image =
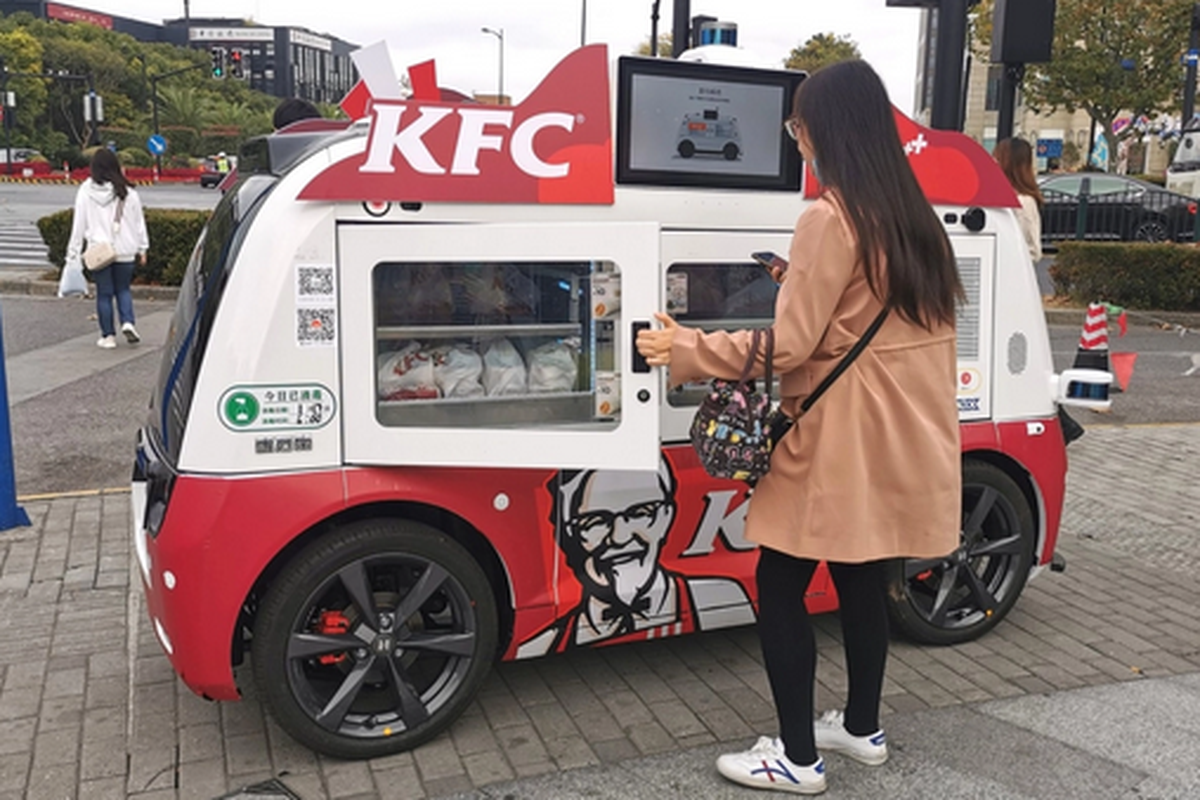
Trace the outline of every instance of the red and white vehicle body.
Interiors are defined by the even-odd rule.
[[[504,109],[414,99],[378,101],[367,121],[334,131],[302,125],[244,148],[240,182],[220,201],[188,267],[147,425],[140,435],[133,499],[136,550],[152,624],[174,667],[195,693],[223,701],[240,696],[234,670],[247,647],[267,705],[290,733],[316,749],[343,756],[369,756],[414,746],[448,725],[470,699],[492,661],[753,622],[755,551],[742,535],[748,490],[705,475],[686,440],[697,393],[666,391],[665,375],[637,364],[632,333],[662,307],[695,324],[735,327],[770,323],[771,297],[751,252],[786,252],[795,220],[809,200],[797,192],[614,184],[606,53],[591,46],[572,54],[523,105]],[[900,627],[921,640],[950,643],[979,636],[1008,612],[1030,573],[1052,563],[1068,466],[1056,406],[1076,391],[1054,369],[1039,293],[1002,175],[969,139],[900,121],[910,157],[951,237],[969,298],[958,320],[964,481],[964,547],[946,560],[897,565],[892,594]],[[814,612],[836,608],[832,586],[822,570],[808,591]],[[1108,382],[1104,374],[1077,372],[1069,383]]]

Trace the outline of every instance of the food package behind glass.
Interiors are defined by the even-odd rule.
[[[458,285],[461,289],[462,295],[459,307],[465,310],[471,321],[482,322],[487,321],[521,323],[537,321],[539,289],[536,282],[528,276],[521,266],[513,264],[473,264],[462,266]]]
[[[620,277],[616,275],[596,273],[591,278],[591,289],[592,313],[596,319],[602,319],[614,315],[620,309]]]
[[[612,372],[596,372],[595,415],[599,417],[609,417],[614,416],[620,411],[620,377],[618,373]]]
[[[448,346],[443,345],[432,350],[434,377],[443,397],[450,398],[480,397],[485,395],[485,390],[481,380],[484,368],[481,356],[466,343],[456,343]]]
[[[575,387],[578,372],[577,349],[565,342],[548,342],[531,350],[528,355],[528,383],[530,393],[552,393],[571,392]]]
[[[382,352],[377,358],[378,392],[382,400],[433,399],[440,395],[435,379],[433,358],[429,352],[423,349],[417,341],[405,343],[399,350]]]
[[[487,343],[483,356],[483,383],[487,396],[523,395],[528,393],[527,369],[520,353],[508,338],[500,338]]]

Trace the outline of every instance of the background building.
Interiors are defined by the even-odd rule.
[[[65,22],[92,24],[111,30],[128,34],[139,41],[168,43],[207,51],[215,47],[241,51],[244,59],[244,78],[252,88],[279,97],[299,97],[316,102],[337,103],[358,80],[349,54],[359,46],[328,35],[292,26],[266,26],[240,19],[176,19],[155,24],[46,0],[0,0],[0,13],[9,14],[24,11],[41,19]]]

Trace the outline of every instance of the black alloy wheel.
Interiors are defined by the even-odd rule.
[[[252,659],[257,688],[280,726],[297,740],[321,754],[350,759],[372,758],[411,749],[437,735],[462,712],[486,677],[497,652],[497,613],[493,592],[482,569],[461,545],[435,529],[413,521],[384,519],[355,523],[338,529],[306,548],[286,566],[267,592],[255,622]]]
[[[723,147],[723,155],[726,160],[736,160],[740,154],[740,150],[737,144],[730,142]]]
[[[1002,469],[982,461],[963,462],[963,522],[959,547],[947,557],[930,559],[899,559],[889,568],[889,599],[893,622],[908,638],[922,643],[946,645],[970,641],[989,631],[1005,617],[1019,597],[1033,564],[1036,533],[1031,509],[1021,489]]]
[[[1170,234],[1166,224],[1163,220],[1156,218],[1148,218],[1139,222],[1133,232],[1132,238],[1138,241],[1155,243],[1169,241]]]
[[[696,151],[695,145],[692,141],[684,139],[686,140],[680,141],[677,148],[680,156],[684,158],[692,158]]]

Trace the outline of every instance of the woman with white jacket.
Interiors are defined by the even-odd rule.
[[[106,148],[100,148],[94,155],[91,166],[91,176],[81,184],[76,196],[73,223],[66,257],[68,262],[80,260],[85,240],[89,246],[97,242],[108,242],[116,252],[116,261],[105,268],[92,271],[97,293],[97,312],[101,333],[97,346],[106,349],[116,348],[113,302],[115,296],[122,333],[130,344],[137,343],[141,339],[136,329],[131,290],[134,262],[144,266],[149,243],[140,197],[124,175],[116,155]]]

